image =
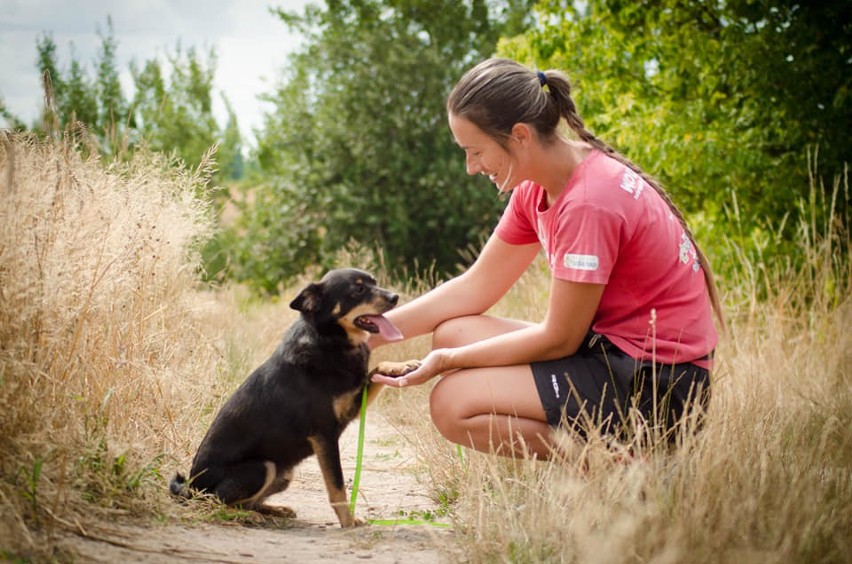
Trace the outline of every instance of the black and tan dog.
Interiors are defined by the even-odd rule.
[[[302,313],[285,334],[283,341],[271,357],[254,371],[221,408],[194,457],[189,482],[179,473],[171,480],[170,491],[177,496],[191,497],[193,490],[215,494],[224,502],[263,512],[294,514],[287,508],[276,510],[264,505],[266,498],[287,488],[292,478],[294,466],[315,453],[325,481],[329,499],[342,527],[359,524],[350,511],[347,503],[338,442],[341,433],[358,414],[364,388],[369,387],[368,397],[374,397],[380,386],[370,383],[368,372],[369,350],[366,343],[370,333],[380,333],[388,340],[400,339],[402,335],[381,315],[396,305],[399,296],[379,287],[369,274],[354,268],[330,271],[323,279],[304,288],[289,305]],[[401,374],[414,368],[413,363],[382,363],[380,371],[386,374]]]

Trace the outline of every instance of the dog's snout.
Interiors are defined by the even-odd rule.
[[[399,300],[399,295],[394,293],[390,293],[387,298],[388,303],[392,306],[395,307],[397,304]]]

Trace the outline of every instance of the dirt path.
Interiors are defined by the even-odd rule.
[[[453,547],[452,529],[425,525],[372,525],[346,530],[341,529],[327,500],[323,480],[315,459],[311,458],[297,468],[295,480],[287,491],[270,499],[271,505],[286,505],[297,512],[296,519],[281,527],[258,527],[241,524],[214,524],[149,526],[107,524],[86,530],[89,537],[69,536],[61,541],[62,548],[74,553],[81,562],[134,562],[149,563],[194,562],[364,562],[417,564],[465,560]],[[373,410],[368,416],[360,492],[355,514],[362,519],[394,519],[404,515],[421,516],[424,511],[435,511],[435,506],[412,474],[413,454],[410,447],[381,414]],[[357,420],[347,429],[340,441],[344,474],[350,482],[354,475],[358,428]]]

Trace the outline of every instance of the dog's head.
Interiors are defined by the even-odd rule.
[[[320,282],[312,283],[305,287],[291,303],[290,307],[301,312],[303,319],[321,331],[328,330],[336,325],[343,329],[352,343],[357,345],[366,342],[370,334],[381,334],[387,340],[397,340],[403,336],[382,314],[395,307],[399,298],[397,294],[377,286],[375,279],[366,272],[355,269],[340,269],[328,272]]]

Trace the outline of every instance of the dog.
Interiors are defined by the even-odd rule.
[[[317,456],[331,505],[342,528],[362,524],[351,512],[347,502],[338,441],[346,426],[358,416],[364,388],[368,388],[368,402],[376,397],[381,386],[370,382],[370,375],[376,371],[392,375],[401,375],[416,368],[416,360],[402,363],[385,362],[368,374],[369,352],[367,342],[371,334],[380,333],[387,340],[399,340],[403,335],[382,315],[397,305],[399,295],[378,286],[372,275],[357,269],[330,270],[318,283],[310,283],[290,302],[290,307],[300,312],[300,316],[287,330],[281,343],[270,358],[253,371],[220,410],[202,441],[192,463],[189,481],[178,471],[170,482],[170,492],[176,496],[191,498],[196,491],[214,494],[224,503],[262,512],[294,517],[295,513],[288,508],[273,508],[263,504],[269,496],[284,491],[292,480],[294,467],[313,454]]]

